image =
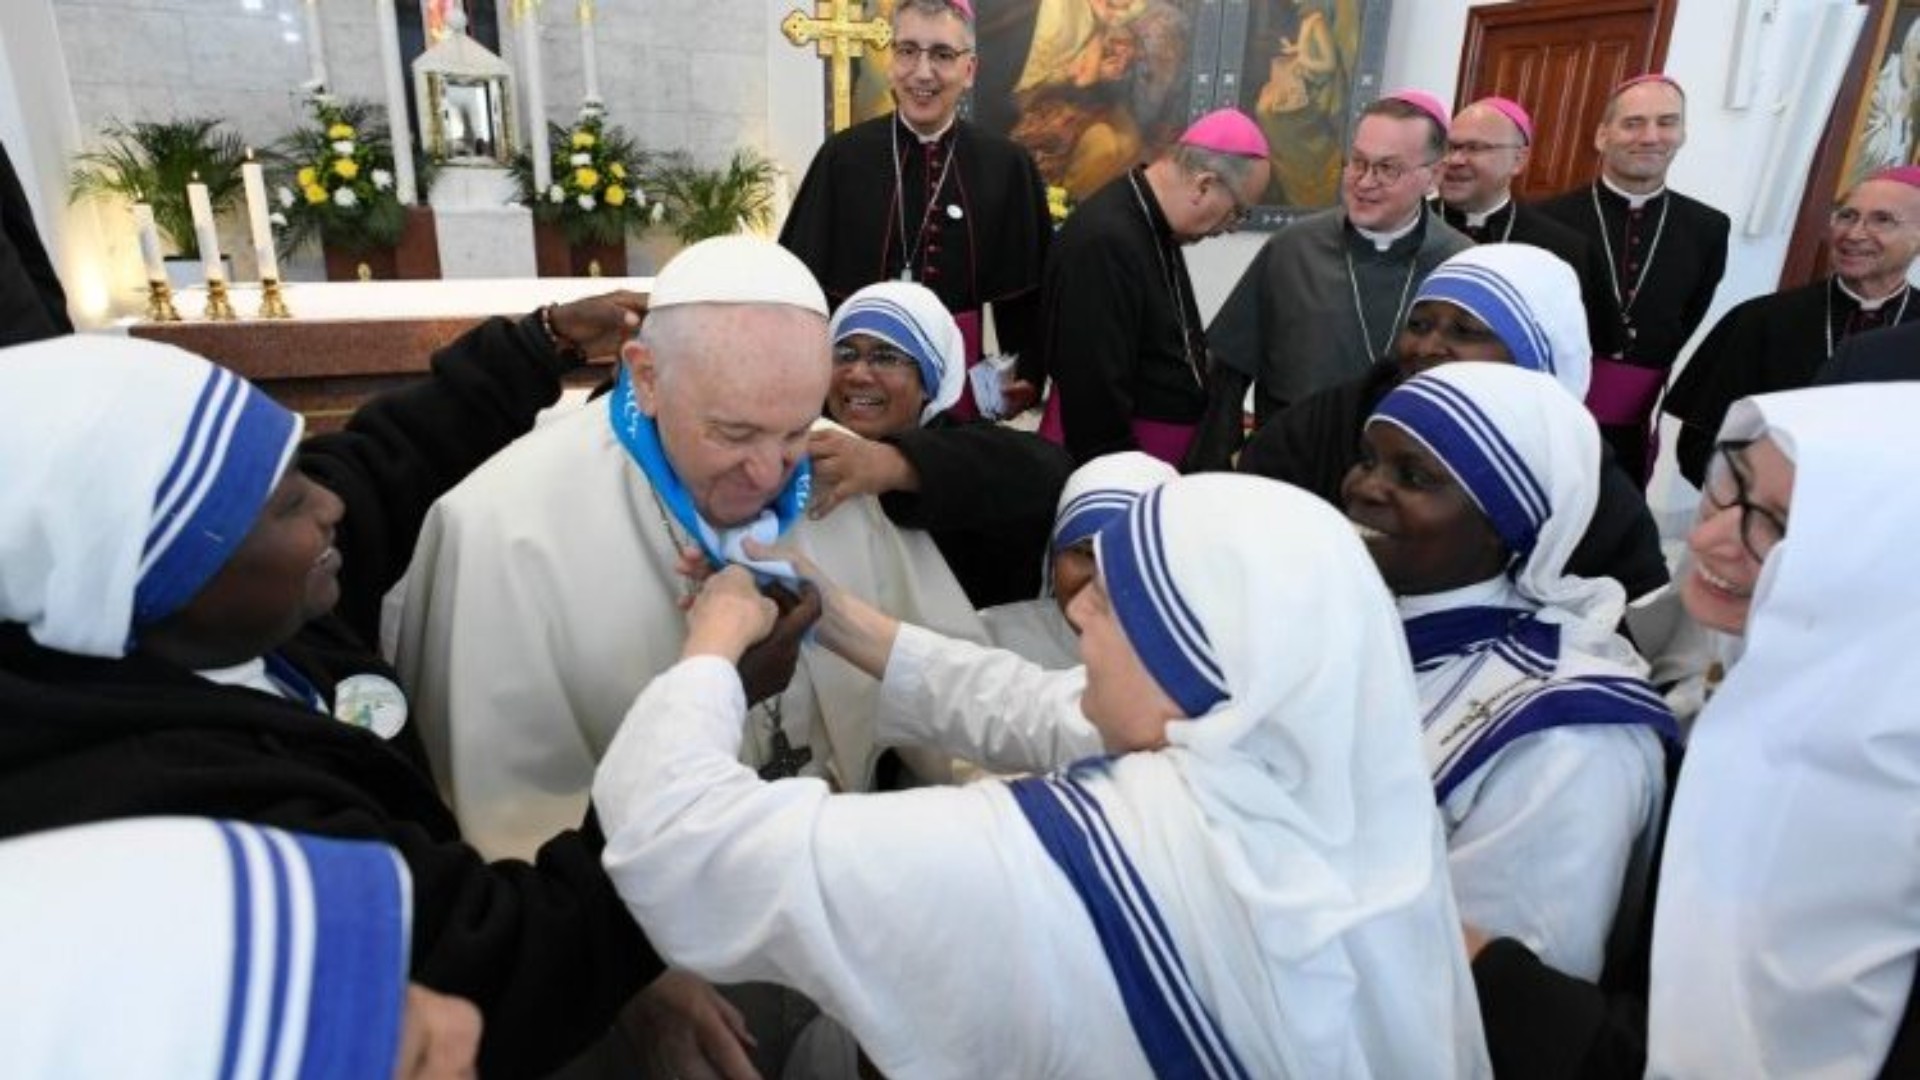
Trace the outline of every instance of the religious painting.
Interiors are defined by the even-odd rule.
[[[1336,203],[1345,142],[1359,108],[1376,95],[1391,0],[1010,0],[977,4],[978,70],[964,109],[971,120],[1028,148],[1046,181],[1077,203],[1138,162],[1149,161],[1169,145],[1190,120],[1217,107],[1233,105],[1257,119],[1273,148],[1274,179],[1248,225],[1269,228]],[[890,50],[876,50],[855,61],[852,93],[854,123],[890,112]],[[866,16],[890,18],[894,0],[868,0]]]
[[[1863,33],[1874,36],[1875,44],[1848,146],[1847,159],[1839,187],[1840,192],[1872,173],[1887,167],[1920,163],[1920,74],[1920,0],[1887,3],[1877,24],[1869,23]]]

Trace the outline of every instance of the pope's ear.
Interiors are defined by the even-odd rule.
[[[622,345],[620,352],[621,360],[627,367],[635,392],[637,402],[644,413],[650,416],[657,415],[659,373],[657,360],[649,346],[639,340],[630,340]]]

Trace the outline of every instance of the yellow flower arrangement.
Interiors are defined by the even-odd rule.
[[[296,178],[299,185],[304,189],[314,187],[317,182],[317,170],[310,165],[299,169]]]
[[[343,157],[335,160],[332,167],[335,174],[344,179],[351,180],[358,175],[360,168],[359,164],[352,159]]]
[[[355,130],[351,125],[344,123],[333,123],[327,127],[327,137],[332,140],[346,140],[354,137]]]
[[[326,189],[318,185],[309,183],[303,187],[303,194],[308,203],[317,205],[328,201],[329,197]]]
[[[307,100],[313,121],[279,141],[272,157],[277,163],[279,213],[286,219],[277,239],[284,254],[317,240],[344,250],[361,251],[395,246],[404,230],[407,216],[396,195],[392,144],[375,106],[355,102],[341,103],[319,91]]]
[[[512,164],[523,202],[530,207],[537,222],[560,226],[569,244],[616,244],[647,226],[648,199],[635,179],[643,168],[644,156],[625,131],[605,123],[604,110],[596,103],[587,103],[573,127],[550,126],[551,170],[548,184],[535,188],[531,158],[522,153]]]

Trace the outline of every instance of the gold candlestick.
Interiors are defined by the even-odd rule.
[[[279,319],[292,318],[291,313],[285,302],[282,287],[277,278],[263,278],[261,283],[262,287],[258,317],[265,319]]]
[[[223,280],[216,279],[207,281],[207,297],[204,314],[207,319],[213,321],[233,321],[237,316],[228,296],[227,283]]]
[[[173,302],[170,287],[165,279],[151,279],[149,283],[148,299],[145,317],[149,322],[177,322],[182,320]]]

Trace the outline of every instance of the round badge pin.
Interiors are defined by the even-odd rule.
[[[370,731],[384,739],[391,739],[404,727],[408,718],[408,705],[404,694],[394,682],[378,674],[364,673],[344,679],[336,686],[334,712],[336,719]]]

